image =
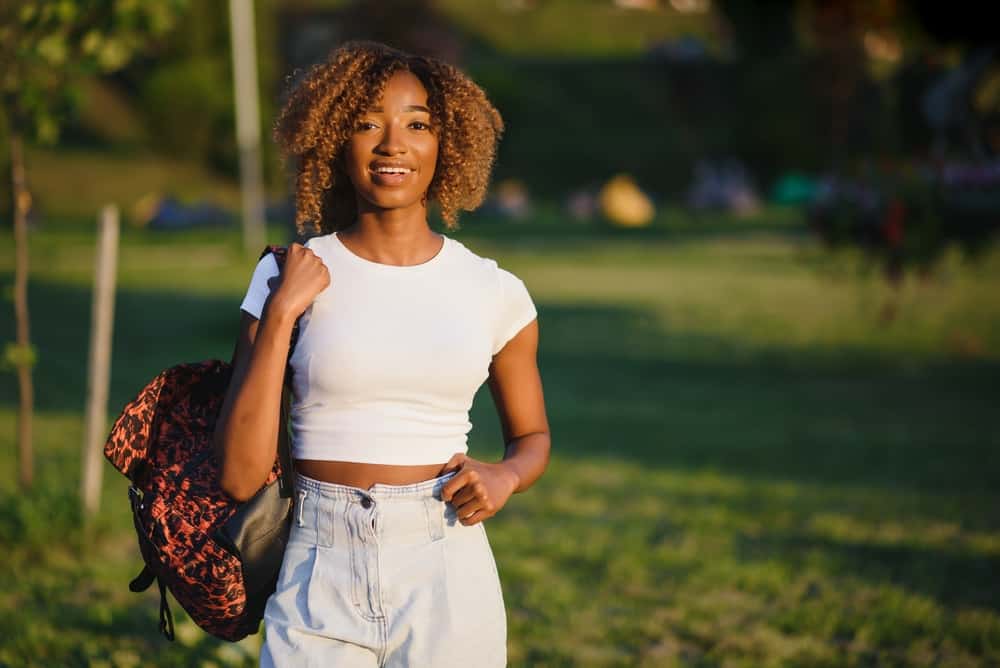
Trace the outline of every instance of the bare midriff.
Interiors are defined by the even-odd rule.
[[[399,485],[407,485],[428,480],[442,475],[445,463],[424,465],[390,465],[337,461],[296,459],[295,464],[296,471],[310,478],[326,482],[367,489],[376,484]]]

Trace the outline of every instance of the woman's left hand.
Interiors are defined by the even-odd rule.
[[[488,463],[471,458],[463,453],[455,453],[444,467],[443,473],[458,468],[458,473],[442,487],[442,499],[455,507],[460,522],[464,525],[469,526],[493,516],[502,508],[519,485],[518,475],[510,468],[501,463]]]

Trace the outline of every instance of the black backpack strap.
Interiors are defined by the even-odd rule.
[[[142,592],[149,588],[156,579],[158,577],[149,569],[148,565],[144,565],[143,570],[130,582],[129,587],[130,591],[137,593]]]
[[[292,461],[288,427],[288,415],[290,404],[290,398],[289,385],[292,374],[290,360],[298,339],[299,329],[299,323],[296,319],[291,337],[282,391],[278,436],[277,453],[280,466],[279,485],[279,495],[283,498],[293,498]],[[280,272],[284,270],[284,265],[287,254],[287,248],[279,246],[269,246],[261,253],[261,259],[269,253],[273,253]]]
[[[173,641],[175,637],[173,617],[167,601],[166,588],[162,579],[157,578],[161,598],[160,609],[159,629],[168,641]]]
[[[289,436],[288,421],[288,414],[290,403],[290,395],[287,383],[282,386],[281,415],[279,425],[277,450],[280,466],[280,472],[278,481],[279,487],[279,497],[284,498],[293,498],[293,483],[291,474],[293,469]]]
[[[174,624],[166,593],[166,587],[163,581],[149,569],[148,565],[144,565],[143,570],[129,584],[130,591],[138,593],[147,590],[153,582],[157,582],[160,594],[159,629],[167,640],[173,641],[175,637]]]
[[[287,255],[287,247],[271,245],[266,248],[261,255],[261,259],[269,253],[273,254],[279,270],[279,273],[283,271]],[[299,329],[299,320],[296,318],[292,331],[289,348],[288,359],[290,359],[298,339]],[[291,374],[291,370],[289,366],[286,369],[286,383]]]

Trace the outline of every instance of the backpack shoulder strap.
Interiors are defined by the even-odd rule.
[[[259,260],[264,258],[268,253],[273,253],[278,264],[279,270],[283,270],[284,262],[287,256],[287,247],[279,245],[267,245],[260,255]]]
[[[299,325],[296,319],[291,336],[284,380],[282,387],[281,410],[278,433],[277,451],[280,465],[279,488],[279,495],[283,498],[291,498],[293,494],[293,482],[291,477],[292,467],[292,461],[288,425],[288,415],[290,404],[289,384],[292,371],[289,363],[298,339]],[[276,245],[268,245],[261,254],[259,259],[263,259],[269,252],[274,255],[279,271],[283,271],[287,253],[287,247]]]

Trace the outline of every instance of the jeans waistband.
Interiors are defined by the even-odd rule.
[[[392,498],[403,498],[418,499],[431,497],[440,499],[440,491],[444,484],[457,474],[456,470],[431,479],[407,485],[392,485],[377,483],[367,490],[362,488],[317,480],[296,472],[296,485],[298,489],[316,493],[331,498],[355,499],[359,497]]]

